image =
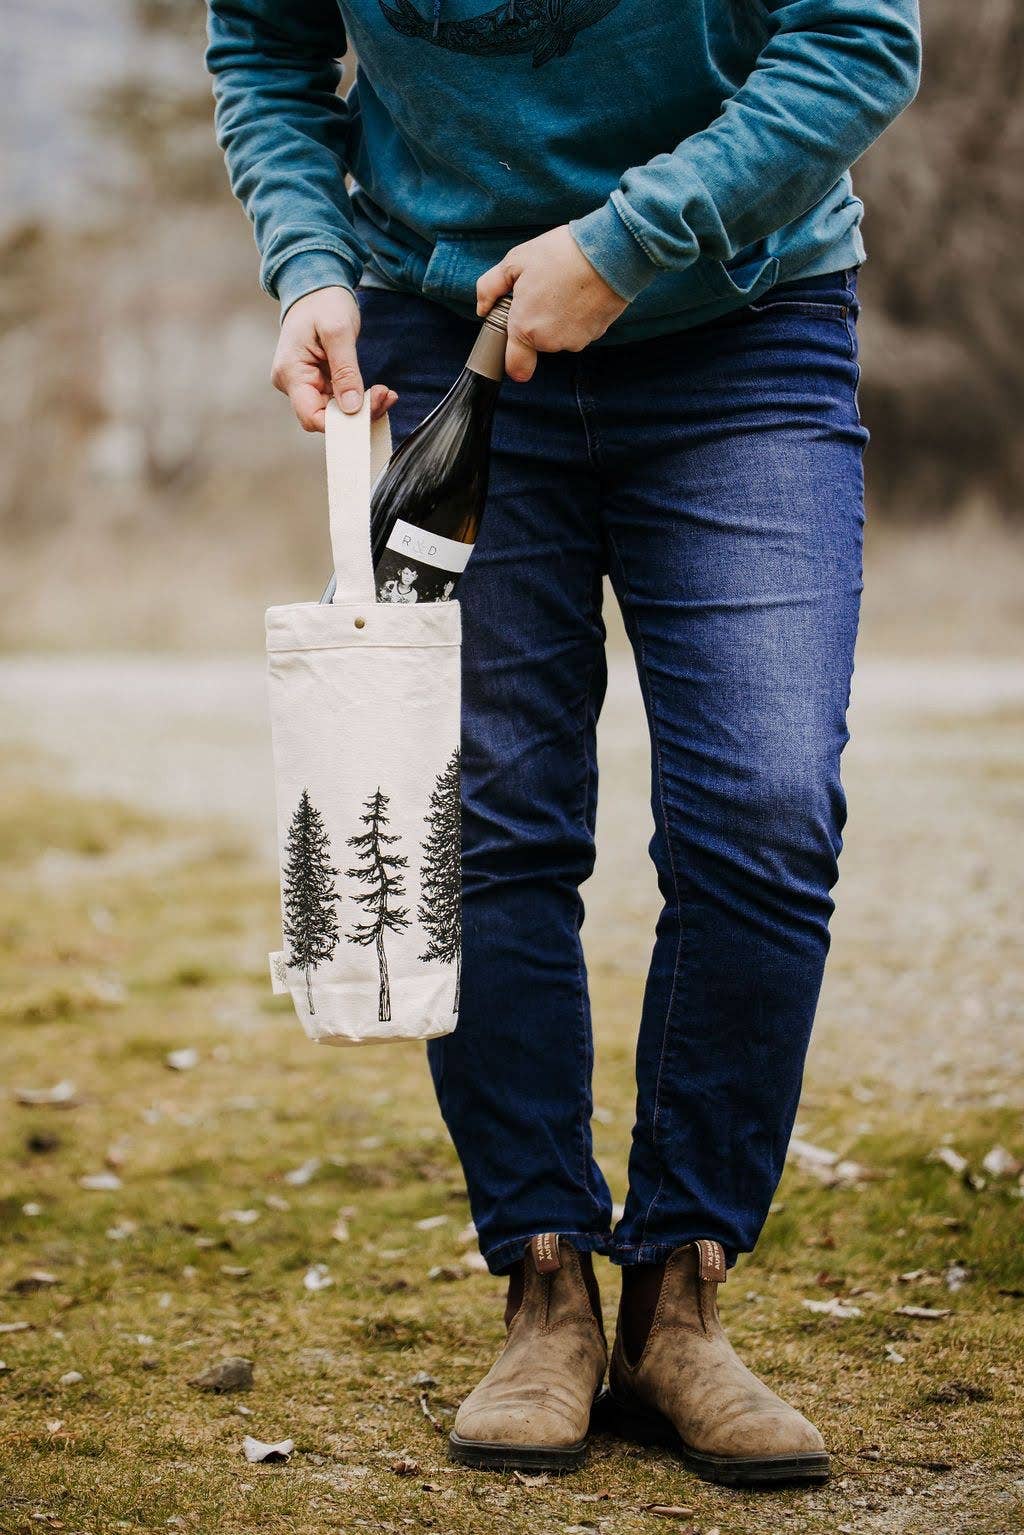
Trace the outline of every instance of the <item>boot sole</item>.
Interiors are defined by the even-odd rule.
[[[453,1431],[449,1434],[449,1450],[452,1459],[463,1466],[478,1469],[560,1473],[577,1469],[583,1462],[586,1450],[586,1438],[570,1446],[553,1449],[545,1446],[511,1445],[463,1439]]]
[[[713,1455],[698,1451],[686,1444],[668,1419],[655,1411],[627,1407],[617,1401],[606,1388],[595,1405],[593,1427],[640,1444],[664,1446],[673,1450],[687,1468],[703,1480],[720,1485],[735,1487],[789,1483],[821,1483],[828,1480],[830,1473],[829,1455],[825,1451],[762,1457],[732,1457]]]

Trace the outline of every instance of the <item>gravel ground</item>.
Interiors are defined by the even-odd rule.
[[[1024,796],[1024,663],[970,658],[931,662],[871,656],[858,666],[845,775],[851,805],[830,964],[810,1065],[809,1085],[842,1083],[862,1100],[904,1101],[920,1094],[952,1105],[1024,1103],[1024,1031],[1020,1027],[1024,974],[1016,893]],[[170,815],[235,820],[270,861],[273,841],[272,781],[261,659],[106,656],[77,658],[26,656],[0,660],[0,706],[8,745],[43,753],[57,780],[80,792],[108,794]],[[602,775],[598,870],[588,890],[586,940],[604,975],[637,976],[645,970],[657,900],[653,871],[641,851],[649,835],[646,734],[631,659],[613,640],[610,686],[601,729]]]

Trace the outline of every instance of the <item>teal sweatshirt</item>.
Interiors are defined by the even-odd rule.
[[[217,129],[235,191],[254,223],[263,286],[286,307],[317,287],[371,281],[424,295],[472,315],[477,277],[517,243],[565,222],[591,264],[630,305],[605,339],[630,340],[689,327],[751,301],[775,283],[856,266],[862,261],[861,203],[853,194],[848,168],[913,97],[920,74],[918,0],[506,0],[488,9],[486,0],[209,0],[208,66],[214,78]],[[337,96],[338,59],[350,45],[360,60],[355,83],[345,100]]]

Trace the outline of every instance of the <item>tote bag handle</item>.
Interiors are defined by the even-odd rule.
[[[336,579],[335,604],[373,603],[376,597],[371,556],[370,529],[370,490],[391,456],[391,437],[387,416],[371,424],[369,390],[358,414],[344,414],[332,398],[325,412],[325,428],[330,532]]]

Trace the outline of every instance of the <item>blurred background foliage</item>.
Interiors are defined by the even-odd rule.
[[[326,567],[318,446],[301,438],[268,381],[276,308],[256,287],[256,258],[244,218],[231,199],[212,131],[210,90],[203,66],[205,9],[200,0],[59,0],[43,9],[30,0],[9,0],[0,52],[6,82],[0,126],[7,149],[0,182],[0,526],[9,556],[0,575],[0,643],[62,646],[73,633],[94,643],[238,645],[258,639],[263,602],[311,595]],[[871,258],[862,276],[863,412],[874,437],[869,464],[869,502],[883,524],[921,526],[974,516],[1012,525],[1021,515],[1024,288],[1019,252],[1024,221],[1024,13],[1019,0],[924,0],[926,67],[921,97],[857,168]]]

